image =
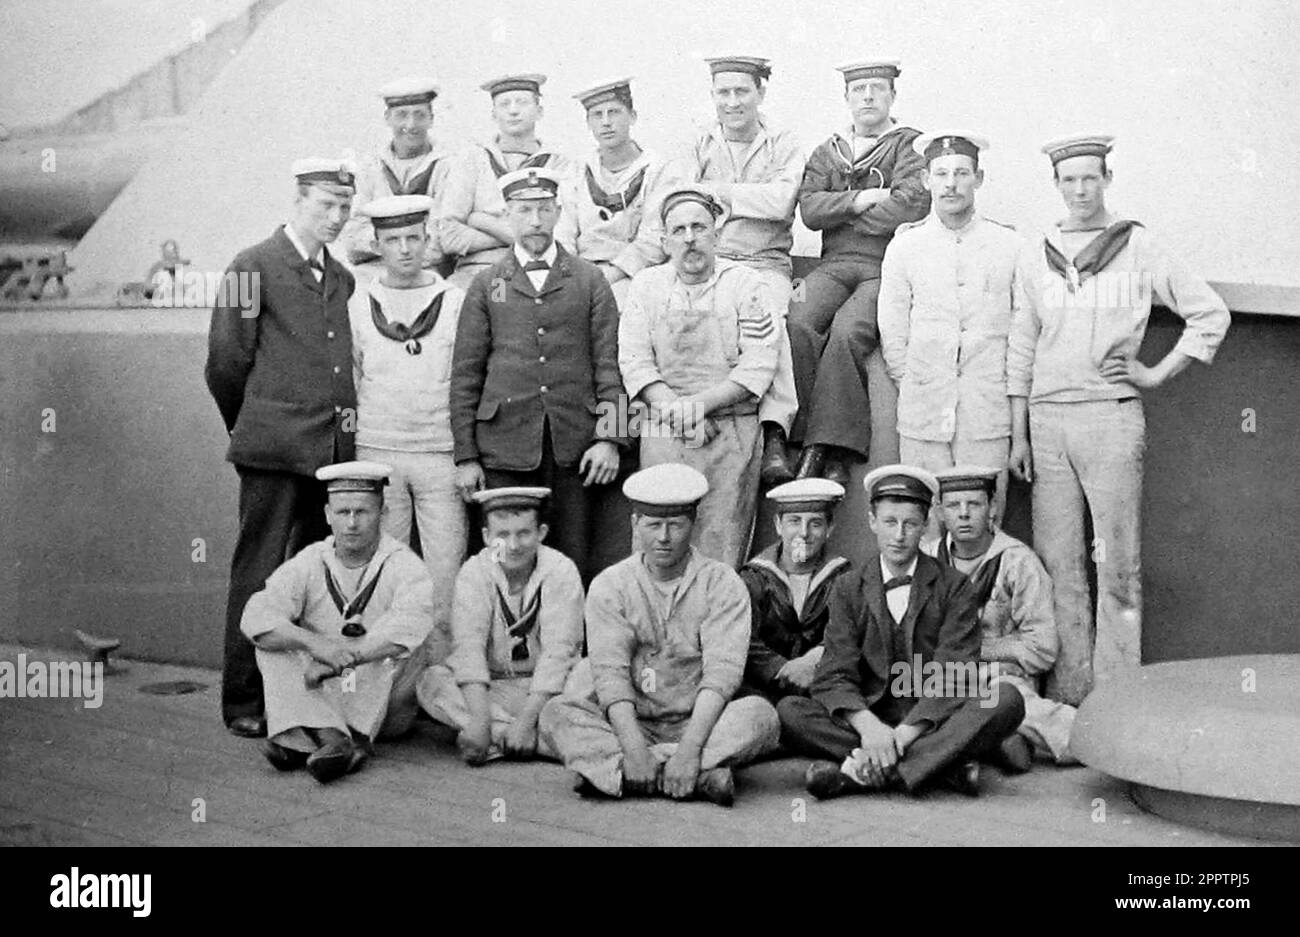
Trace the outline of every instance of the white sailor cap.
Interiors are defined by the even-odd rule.
[[[844,486],[827,479],[810,477],[796,480],[776,486],[767,492],[766,497],[775,503],[776,514],[804,512],[825,512],[829,514],[845,495]]]
[[[326,483],[327,493],[344,492],[362,492],[382,494],[382,490],[393,470],[390,466],[382,463],[361,460],[340,463],[322,467],[315,472],[316,478]]]
[[[355,169],[347,160],[314,157],[295,160],[291,166],[291,172],[300,184],[316,184],[328,187],[345,187],[351,189],[355,188]]]
[[[897,78],[901,73],[901,61],[896,58],[871,58],[848,62],[834,67],[842,73],[846,85],[865,78]]]
[[[940,497],[950,492],[963,491],[984,491],[991,496],[995,492],[1000,469],[974,465],[956,465],[934,473],[939,486]]]
[[[705,62],[709,65],[711,74],[716,75],[720,73],[741,73],[748,74],[759,80],[765,80],[771,77],[771,59],[762,56],[729,54],[709,57],[705,57]]]
[[[439,94],[441,89],[437,80],[431,77],[407,77],[390,82],[382,86],[378,92],[387,107],[395,107],[431,103]]]
[[[574,99],[579,101],[585,109],[589,110],[599,104],[614,101],[624,104],[629,110],[633,108],[633,102],[630,87],[631,77],[624,77],[598,83],[572,95]]]
[[[532,509],[542,510],[552,492],[550,488],[529,486],[506,486],[479,490],[473,493],[472,498],[481,508],[484,515],[497,510]]]
[[[540,73],[519,73],[500,76],[483,83],[480,87],[494,98],[498,95],[506,92],[518,90],[529,91],[540,94],[540,89],[548,77]]]
[[[679,463],[662,463],[641,470],[631,475],[623,484],[623,492],[632,504],[633,511],[640,515],[662,517],[685,515],[694,516],[698,503],[709,491],[709,482],[701,472],[687,465]]]
[[[1111,152],[1115,138],[1112,134],[1082,133],[1057,138],[1046,143],[1041,147],[1041,151],[1048,156],[1054,166],[1063,159],[1085,155],[1095,155],[1103,158]]]
[[[561,182],[561,176],[544,167],[531,167],[506,173],[497,181],[504,200],[519,199],[537,199],[556,198]]]
[[[404,227],[416,224],[425,223],[434,204],[434,199],[423,195],[399,195],[383,197],[372,201],[361,207],[361,213],[369,219],[376,230]]]
[[[938,491],[938,481],[932,473],[914,466],[899,464],[891,464],[874,469],[864,478],[863,485],[871,503],[883,498],[889,498],[912,501],[929,508]]]
[[[913,142],[912,147],[915,152],[924,157],[928,163],[938,157],[950,155],[966,155],[978,162],[980,152],[989,148],[990,144],[986,138],[965,130],[948,129],[921,134]]]

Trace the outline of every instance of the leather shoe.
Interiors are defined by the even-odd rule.
[[[1005,772],[1009,774],[1022,774],[1028,772],[1032,766],[1032,753],[1026,739],[1018,733],[1014,733],[1000,742],[994,762]]]
[[[365,758],[364,752],[347,737],[325,743],[306,759],[306,769],[320,783],[331,782],[356,769]]]
[[[763,486],[770,487],[792,481],[795,475],[787,460],[785,433],[779,426],[764,424],[764,443],[761,461],[760,481]]]
[[[695,792],[696,798],[724,807],[731,807],[734,802],[735,793],[734,776],[730,768],[720,767],[700,772],[698,777]]]
[[[979,764],[975,761],[969,761],[954,766],[945,773],[942,779],[943,787],[969,797],[979,797]]]
[[[296,770],[305,766],[309,757],[307,753],[281,745],[268,739],[263,746],[263,753],[267,760],[276,770],[284,772]]]
[[[240,716],[230,720],[227,724],[228,731],[235,736],[246,738],[262,738],[267,736],[267,724],[264,717],[256,716]]]
[[[869,790],[864,786],[856,783],[843,772],[838,764],[830,761],[814,761],[807,767],[805,774],[805,788],[819,800],[832,799],[843,795]]]
[[[814,444],[805,447],[802,452],[796,473],[796,477],[800,479],[820,477],[826,450],[826,446]]]

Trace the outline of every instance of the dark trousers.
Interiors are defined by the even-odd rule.
[[[246,601],[264,586],[266,580],[278,567],[304,547],[330,534],[324,515],[325,498],[322,483],[311,477],[284,472],[237,467],[240,480],[239,528],[233,556],[228,598],[223,666],[222,701],[223,718],[227,723],[240,716],[262,716],[264,709],[262,682],[256,663],[253,643],[239,629]]]
[[[526,486],[546,487],[552,491],[546,522],[549,528],[547,544],[563,553],[576,564],[585,587],[595,575],[611,564],[630,555],[631,530],[630,523],[631,507],[621,490],[621,483],[634,468],[635,454],[621,449],[619,476],[610,484],[585,486],[577,464],[565,466],[556,464],[549,427],[543,430],[543,447],[539,467],[526,471],[484,468],[487,487]],[[481,513],[477,525],[482,527]]]
[[[869,454],[871,431],[867,360],[879,343],[877,316],[880,269],[877,263],[832,260],[821,263],[802,283],[802,290],[796,290],[788,309],[787,323],[799,410],[791,431],[792,440],[807,445],[832,445],[846,448],[866,459]]]
[[[982,708],[980,699],[969,699],[942,723],[914,741],[898,764],[897,771],[907,790],[913,792],[941,773],[945,768],[992,753],[1001,741],[1015,732],[1024,717],[1024,700],[1015,689],[1003,683],[998,685],[998,701],[995,707]],[[809,756],[841,762],[860,744],[860,737],[847,720],[831,714],[821,703],[809,698],[790,696],[781,700],[777,706],[782,728],[782,744],[790,749]],[[882,716],[883,721],[892,726],[895,722]]]

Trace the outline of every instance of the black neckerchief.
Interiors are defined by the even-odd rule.
[[[366,633],[360,619],[375,591],[387,557],[385,557],[369,584],[350,600],[345,600],[338,584],[332,575],[327,563],[324,564],[327,588],[333,602],[345,621],[341,632],[347,637],[360,637]]]
[[[1056,273],[1064,278],[1070,291],[1075,292],[1090,278],[1103,270],[1126,247],[1134,227],[1142,226],[1140,222],[1129,220],[1122,220],[1113,224],[1100,233],[1077,254],[1072,264],[1049,240],[1044,239],[1044,249],[1047,265]]]
[[[541,587],[539,586],[532,599],[525,605],[517,619],[511,610],[507,599],[498,586],[496,588],[500,609],[506,622],[508,634],[513,638],[521,639],[512,647],[511,660],[517,662],[527,661],[530,657],[528,646],[528,636],[536,625],[541,610]]]
[[[409,355],[419,355],[423,349],[419,339],[431,332],[436,325],[440,314],[444,291],[439,292],[428,306],[424,309],[410,326],[400,323],[390,323],[385,316],[377,299],[371,294],[369,295],[372,321],[380,334],[392,340],[405,343],[405,348]]]
[[[429,194],[430,183],[433,171],[441,158],[432,161],[427,168],[409,179],[405,185],[401,183],[387,163],[381,162],[382,170],[390,190],[394,195]]]
[[[586,165],[585,170],[586,184],[593,203],[598,208],[601,219],[605,221],[610,220],[621,211],[626,210],[639,195],[648,167],[643,166],[633,177],[626,189],[612,195],[604,191],[596,181],[590,165]]]
[[[1004,554],[999,553],[996,557],[980,565],[973,575],[967,575],[975,590],[977,598],[977,608],[982,610],[992,596],[1000,568],[1001,560]],[[936,558],[942,564],[957,569],[948,548],[948,538],[944,537],[941,541]]]
[[[545,167],[550,159],[551,154],[546,152],[538,152],[526,158],[515,171],[531,168],[540,168]],[[491,149],[484,147],[494,174],[498,179],[507,173],[511,171],[497,160]]]

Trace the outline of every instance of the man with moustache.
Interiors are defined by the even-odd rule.
[[[1023,241],[1010,227],[987,218],[976,210],[976,193],[985,178],[980,159],[988,141],[968,131],[950,130],[916,136],[912,146],[927,164],[926,183],[933,201],[933,212],[926,220],[899,226],[885,253],[879,284],[879,333],[886,369],[899,390],[897,409],[900,460],[936,473],[959,462],[996,466],[1006,465],[1010,447],[1010,412],[1005,379],[1006,342],[1015,301],[1015,267]],[[994,518],[1004,516],[1006,471],[999,476],[994,503]]]
[[[582,584],[576,567],[569,558],[544,544],[549,528],[540,520],[549,489],[512,486],[475,492],[483,514],[485,548],[465,562],[456,580],[454,607],[451,622],[452,646],[450,657],[424,671],[416,690],[422,707],[436,720],[458,730],[457,744],[466,763],[476,766],[501,756],[521,760],[558,757],[548,737],[538,732],[538,718],[546,702],[563,691],[582,650],[584,632]]]
[[[233,735],[258,738],[266,733],[262,684],[251,644],[239,628],[245,604],[284,560],[325,535],[322,492],[312,476],[319,467],[353,459],[356,410],[347,304],[354,289],[354,277],[327,250],[349,217],[354,189],[352,168],[337,159],[304,159],[292,165],[297,192],[291,221],[275,230],[269,238],[237,255],[225,276],[251,279],[258,284],[254,309],[218,305],[212,311],[205,378],[231,438],[226,458],[235,465],[240,481],[238,533],[233,555],[227,607],[222,690],[223,719]]]
[[[853,122],[845,132],[834,134],[812,152],[797,195],[802,219],[810,229],[822,232],[822,259],[791,304],[788,324],[800,408],[792,438],[804,447],[797,470],[800,477],[825,477],[847,486],[850,463],[868,459],[871,435],[867,360],[878,344],[877,307],[882,259],[895,231],[903,224],[924,218],[931,204],[925,186],[925,163],[912,145],[919,132],[891,117],[900,69],[897,59],[871,59],[839,66]]]
[[[444,253],[458,256],[451,283],[466,289],[477,274],[507,257],[515,240],[500,192],[500,179],[508,173],[528,168],[546,168],[562,178],[572,169],[568,158],[546,147],[537,136],[536,127],[543,114],[540,89],[546,80],[545,74],[510,74],[486,82],[480,87],[492,97],[492,118],[499,132],[490,143],[470,146],[454,161],[438,212],[438,238]]]
[[[586,583],[602,561],[593,555],[595,526],[604,489],[619,475],[620,449],[628,444],[615,420],[600,419],[601,414],[617,412],[623,394],[618,365],[618,310],[607,280],[593,264],[573,256],[554,242],[553,232],[561,210],[556,199],[561,179],[549,170],[532,168],[506,174],[499,182],[515,244],[505,258],[482,271],[471,283],[462,307],[454,354],[450,404],[458,487],[467,502],[478,489],[518,486],[545,487],[552,492],[549,521],[556,547],[577,565]]]
[[[642,271],[632,283],[619,324],[619,364],[628,397],[645,405],[650,412],[641,425],[640,464],[683,463],[701,471],[709,481],[709,492],[700,505],[694,527],[696,547],[705,555],[736,568],[745,558],[757,505],[761,454],[760,401],[772,383],[777,366],[780,307],[753,268],[716,257],[717,221],[723,210],[704,188],[691,186],[668,191],[661,202],[663,244],[671,262]]]
[[[785,747],[817,758],[804,774],[807,790],[820,800],[869,791],[900,790],[915,794],[938,782],[970,796],[978,796],[979,759],[996,753],[1002,740],[1015,732],[1025,713],[1020,693],[1008,685],[987,686],[977,678],[981,637],[974,595],[965,577],[918,550],[937,484],[932,474],[911,466],[893,465],[876,468],[863,480],[870,502],[869,524],[881,554],[855,575],[842,577],[833,589],[824,650],[808,697],[787,695],[778,705]],[[940,679],[922,678],[927,667],[940,669]]]
[[[1054,608],[1062,648],[1046,688],[1050,698],[1078,706],[1095,682],[1141,665],[1141,599],[1140,526],[1145,420],[1139,392],[1158,388],[1195,361],[1210,364],[1229,327],[1230,315],[1223,301],[1140,223],[1109,212],[1104,198],[1114,176],[1107,163],[1114,137],[1084,134],[1054,140],[1043,146],[1069,215],[1024,246],[1016,278],[1020,296],[1011,323],[1007,359],[1007,382],[1012,410],[1011,472],[1032,484],[1034,543],[1054,583]],[[1154,298],[1187,323],[1177,344],[1154,367],[1137,360]],[[1094,620],[1086,571],[1085,510],[1091,515],[1098,603]]]
[[[578,774],[575,790],[589,797],[664,796],[677,800],[695,798],[730,807],[734,799],[733,769],[775,750],[779,732],[775,709],[760,696],[732,699],[740,683],[750,634],[750,607],[747,592],[733,569],[701,554],[690,545],[696,507],[709,488],[701,473],[681,464],[660,464],[631,475],[623,488],[633,507],[637,552],[595,577],[587,596],[586,615],[594,694],[567,694],[548,702],[541,719],[543,732],[552,738],[567,767]]]
[[[349,219],[339,239],[347,251],[348,261],[354,265],[370,264],[378,267],[379,256],[373,249],[371,227],[365,214],[365,206],[381,198],[392,196],[427,196],[434,200],[433,217],[437,217],[437,206],[452,164],[451,149],[431,136],[433,117],[432,102],[439,96],[440,86],[433,77],[403,78],[389,83],[378,91],[385,105],[384,119],[391,132],[392,140],[362,162],[357,171],[355,204],[361,209]],[[434,232],[427,242],[422,263],[429,268],[437,267],[444,259]]]
[[[742,693],[761,693],[774,702],[789,694],[806,695],[824,650],[823,637],[829,613],[829,597],[834,583],[851,568],[846,558],[830,554],[827,547],[834,528],[834,510],[844,496],[844,487],[826,479],[799,479],[771,489],[766,497],[775,504],[774,526],[779,540],[740,568],[740,575],[750,593],[752,610],[752,633]]]
[[[572,253],[596,264],[609,281],[621,307],[632,278],[645,267],[661,263],[665,258],[653,220],[654,198],[664,183],[665,163],[654,151],[643,149],[630,135],[637,118],[628,77],[600,83],[573,95],[585,108],[587,124],[597,144],[597,150],[581,166],[576,166],[561,190],[562,213],[556,231],[556,240]]]

